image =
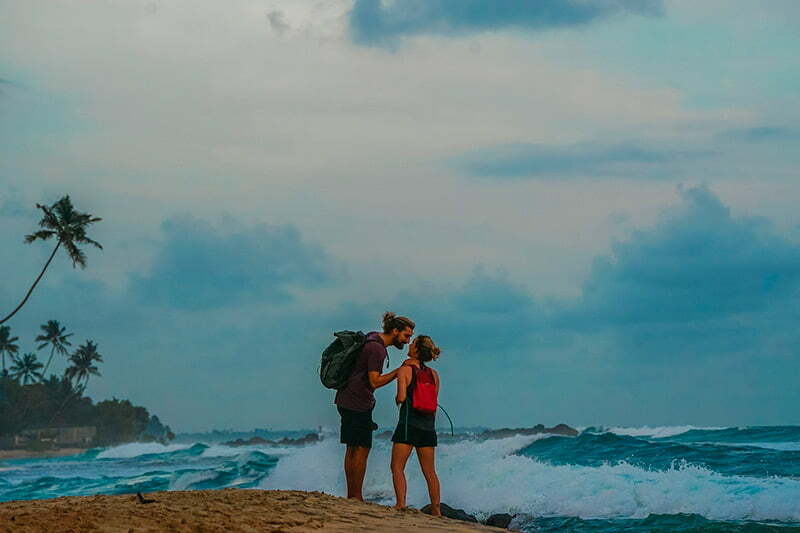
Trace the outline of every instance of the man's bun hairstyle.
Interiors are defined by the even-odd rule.
[[[423,363],[438,359],[440,355],[441,351],[429,336],[425,335],[418,335],[414,341],[417,350],[418,358]]]
[[[395,313],[386,311],[383,316],[382,323],[383,333],[387,334],[391,333],[395,329],[402,331],[408,328],[415,329],[415,323],[410,319],[406,317],[398,316]]]

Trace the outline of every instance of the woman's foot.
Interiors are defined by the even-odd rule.
[[[430,514],[433,516],[437,516],[441,517],[442,516],[441,509],[439,504],[433,505],[432,503],[430,510]]]

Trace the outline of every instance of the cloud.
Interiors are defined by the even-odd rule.
[[[598,257],[584,285],[582,297],[575,305],[575,315],[560,317],[564,322],[575,320],[577,324],[611,327],[616,325],[661,323],[688,324],[763,311],[794,292],[800,284],[800,247],[781,236],[767,220],[755,217],[736,216],[706,187],[681,188],[679,205],[664,212],[654,227],[636,231],[628,240],[615,243],[609,255]]]
[[[478,356],[482,351],[498,349],[500,339],[517,338],[521,340],[540,330],[544,324],[545,313],[541,305],[534,299],[526,288],[510,279],[507,273],[478,266],[464,283],[454,286],[424,286],[402,292],[391,304],[391,308],[401,310],[418,323],[417,332],[432,335],[436,341],[464,355]]]
[[[11,217],[17,218],[31,215],[36,206],[30,205],[26,205],[17,187],[10,186],[5,186],[0,191],[0,218]],[[4,223],[9,223],[5,219]],[[22,241],[21,235],[19,240]]]
[[[162,224],[164,239],[148,275],[133,277],[133,292],[138,295],[141,301],[179,308],[192,309],[221,307],[247,299],[278,303],[290,301],[292,287],[317,287],[327,284],[334,276],[331,260],[321,247],[304,242],[298,230],[292,226],[274,226],[262,224],[246,228],[229,218],[223,219],[217,227],[196,218],[174,218]]]
[[[418,34],[462,34],[471,32],[510,29],[533,31],[585,25],[618,13],[628,13],[652,16],[663,13],[662,0],[425,0],[395,0],[388,2],[377,0],[356,0],[350,15],[350,26],[352,37],[358,44],[377,45],[392,44],[397,37]]]
[[[535,404],[569,419],[559,396],[539,397],[543,382],[574,395],[574,404],[591,404],[607,422],[609,401],[573,390],[576,376],[589,376],[604,363],[613,373],[625,370],[616,365],[583,358],[585,354],[629,354],[620,338],[645,339],[652,347],[705,340],[710,354],[725,355],[721,340],[735,343],[748,331],[753,346],[762,346],[774,328],[767,322],[781,311],[766,302],[739,328],[722,312],[682,322],[638,322],[635,318],[597,316],[602,309],[590,296],[585,302],[597,304],[574,317],[578,302],[553,310],[539,293],[577,294],[594,255],[607,252],[609,232],[639,227],[673,194],[673,187],[659,181],[632,185],[610,180],[521,180],[509,187],[489,180],[464,188],[463,177],[431,162],[510,140],[535,141],[556,151],[575,139],[652,139],[653,135],[680,135],[683,143],[732,124],[751,124],[755,112],[785,117],[785,100],[761,97],[759,80],[777,80],[763,61],[771,50],[791,51],[788,40],[755,54],[716,44],[734,41],[682,16],[668,20],[628,16],[619,23],[638,27],[622,42],[620,26],[600,17],[579,32],[549,32],[534,45],[511,32],[471,34],[469,46],[457,39],[421,39],[398,55],[373,52],[352,46],[346,20],[354,1],[160,4],[156,15],[138,4],[122,11],[100,1],[40,4],[35,20],[23,4],[8,3],[6,31],[0,32],[4,77],[25,81],[25,91],[9,89],[0,99],[0,181],[21,186],[29,218],[5,216],[7,250],[18,251],[3,281],[3,300],[13,307],[47,257],[45,245],[26,246],[20,240],[36,221],[34,203],[69,191],[105,219],[96,236],[107,248],[77,273],[67,263],[50,269],[19,320],[36,320],[28,330],[35,337],[39,319],[67,320],[78,334],[96,336],[109,358],[104,377],[94,385],[111,395],[135,396],[177,425],[313,424],[330,401],[289,405],[291,388],[320,397],[314,372],[320,348],[335,328],[372,328],[386,308],[411,313],[421,329],[444,343],[447,357],[455,350],[492,378],[511,373],[490,357],[513,350],[514,375],[536,374],[536,385],[510,391],[507,382],[464,392],[463,419],[473,418],[474,391],[529,392],[531,402],[509,410],[507,423],[536,422]],[[272,258],[255,248],[254,256],[297,266],[302,275],[264,280],[261,271],[223,245],[233,233],[257,234],[254,226],[195,223],[210,229],[211,250],[231,252],[233,265],[196,251],[162,247],[180,239],[179,232],[158,229],[161,221],[177,212],[206,213],[204,219],[227,211],[247,219],[291,221],[303,233],[290,241],[303,251],[325,242],[323,253],[348,261],[355,274],[343,283],[327,270],[328,262],[290,251],[287,258]],[[712,182],[735,171],[743,178],[719,184],[733,208],[776,214],[776,204],[789,206],[798,189],[792,180],[777,188],[765,180],[777,171],[797,173],[790,150],[765,154],[756,164],[749,152],[768,152],[767,145],[722,145],[738,157],[719,157],[717,172],[703,172],[707,159],[698,159],[692,173]],[[683,50],[733,53],[728,62],[702,62],[707,53],[675,58],[700,57],[691,72],[680,65],[642,77],[641,65],[674,49],[663,46],[663,35],[683,28]],[[553,354],[581,361],[576,374],[560,363],[542,369],[537,358],[551,329],[548,322],[563,317],[558,334],[593,337],[586,351],[560,347]],[[656,176],[669,162],[671,147],[633,143],[636,148],[657,153],[597,164],[604,172]],[[749,99],[727,104],[730,83],[721,90],[719,80],[741,62],[761,64],[761,74],[738,86]],[[57,310],[54,306],[59,280],[103,279],[109,287],[75,286]],[[448,24],[388,34],[400,40],[404,35],[438,32],[453,34],[488,28]],[[702,78],[704,88],[713,87],[714,111],[698,109],[688,97]],[[213,271],[231,267],[246,290],[217,288]],[[271,30],[267,11],[279,10],[293,30],[283,35]],[[469,272],[476,260],[509,269],[510,274]],[[623,229],[609,224],[608,213],[624,210],[630,217]],[[331,309],[350,298],[359,300],[359,315]],[[280,365],[296,365],[282,379],[267,379]],[[381,17],[408,3],[384,1]],[[519,32],[536,28],[514,23],[492,26]],[[426,279],[431,290],[399,291]],[[738,19],[758,20],[752,9],[738,9]],[[122,291],[111,304],[97,296]],[[703,8],[703,21],[715,19],[713,9]],[[597,323],[601,331],[585,333],[587,323]],[[187,223],[189,238],[204,245]],[[88,323],[105,317],[116,324]]]
[[[488,315],[504,315],[531,308],[533,303],[525,288],[514,283],[509,280],[507,274],[500,272],[494,274],[486,272],[484,268],[479,267],[474,271],[473,275],[461,289],[454,294],[454,302],[464,311]]]
[[[151,268],[133,276],[129,286],[116,289],[89,277],[94,269],[51,271],[12,327],[29,343],[43,320],[61,319],[77,337],[97,340],[105,357],[102,377],[90,385],[94,397],[129,396],[180,429],[269,424],[284,427],[336,423],[328,392],[320,387],[315,373],[318,355],[335,329],[374,329],[387,308],[414,318],[418,333],[430,334],[443,349],[443,358],[435,364],[447,381],[444,401],[459,423],[518,424],[540,421],[662,423],[694,419],[696,399],[725,398],[724,407],[708,406],[703,415],[725,417],[736,423],[790,420],[789,406],[760,410],[751,404],[774,401],[775,375],[796,375],[796,296],[800,275],[799,250],[764,219],[736,215],[708,188],[681,188],[678,204],[664,211],[658,221],[614,245],[607,256],[598,257],[578,298],[555,303],[535,294],[515,276],[498,269],[477,266],[462,282],[434,280],[415,286],[403,278],[391,278],[393,297],[384,298],[367,288],[346,287],[332,299],[292,297],[298,286],[326,287],[337,279],[327,265],[336,264],[325,251],[306,242],[294,227],[244,224],[226,219],[213,224],[196,218],[172,218],[165,222]],[[376,415],[382,424],[392,423],[396,416],[389,387],[382,390]],[[749,375],[747,399],[729,395],[743,365],[755,365]],[[0,285],[1,300],[13,302],[19,295],[6,281]],[[705,374],[728,364],[718,384]],[[682,398],[664,403],[663,396],[680,392]],[[391,349],[392,366],[399,364],[399,353]],[[121,247],[108,246],[104,253],[120,253]],[[257,406],[264,403],[278,407],[267,412]],[[204,395],[196,396],[196,384],[203,383]],[[301,393],[305,401],[287,403]],[[681,368],[670,367],[680,355]],[[497,404],[510,406],[499,414]]]
[[[270,25],[273,30],[280,35],[284,34],[284,33],[290,29],[290,27],[285,20],[284,15],[281,11],[273,10],[267,13],[267,17]]]
[[[708,157],[712,152],[693,149],[655,147],[633,142],[609,144],[595,142],[560,146],[537,144],[509,144],[476,150],[456,158],[453,163],[469,175],[484,178],[498,178],[502,179],[591,176],[612,176],[661,178],[672,177],[681,172],[678,163]]]
[[[717,136],[718,139],[751,143],[783,141],[793,141],[800,140],[800,129],[784,126],[770,126],[762,126],[730,130],[723,132]]]

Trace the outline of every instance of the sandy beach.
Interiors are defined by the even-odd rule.
[[[75,532],[144,533],[168,531],[197,533],[228,532],[350,532],[354,531],[391,532],[406,531],[445,532],[505,531],[495,528],[425,515],[415,510],[399,511],[380,505],[352,501],[316,492],[226,489],[216,490],[160,492],[144,495],[154,503],[140,504],[135,495],[68,497],[45,500],[16,501],[0,503],[0,530],[24,533],[59,531],[65,533]]]
[[[37,458],[60,457],[80,454],[88,450],[84,448],[63,448],[59,449],[46,451],[8,450],[0,450],[0,461],[5,460]]]

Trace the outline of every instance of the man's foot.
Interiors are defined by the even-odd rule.
[[[431,505],[430,512],[431,516],[437,516],[441,517],[442,515],[440,505]]]

